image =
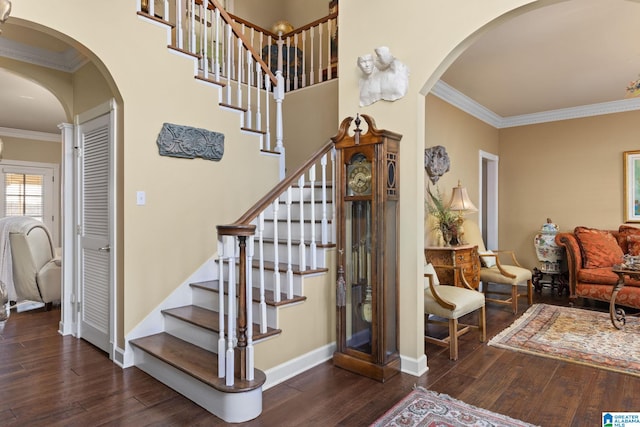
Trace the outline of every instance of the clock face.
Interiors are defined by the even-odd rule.
[[[365,160],[356,161],[349,165],[348,168],[347,184],[351,194],[354,195],[366,195],[371,193],[371,181],[372,177],[371,172],[371,163]]]

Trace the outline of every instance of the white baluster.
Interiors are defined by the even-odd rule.
[[[218,285],[218,309],[219,325],[218,352],[217,350],[218,358],[218,377],[222,379],[225,375],[225,363],[226,359],[225,355],[226,345],[225,341],[224,300],[224,247],[223,240],[218,239],[219,272]]]
[[[294,89],[298,89],[299,85],[298,68],[300,64],[298,62],[298,34],[297,34],[293,36],[294,38],[294,77],[293,75],[294,83]]]
[[[225,239],[229,242],[226,246],[229,251],[228,260],[229,275],[227,291],[228,293],[228,301],[227,305],[228,309],[227,319],[228,331],[227,336],[226,363],[225,383],[228,387],[234,384],[234,347],[236,339],[236,284],[235,269],[236,263],[235,248],[237,244],[236,239],[232,237]],[[233,248],[228,247],[233,244]]]
[[[195,18],[196,14],[195,7],[195,0],[191,0],[190,7],[190,15],[189,22],[189,52],[196,54],[196,44],[195,42],[196,38],[195,27],[196,23]]]
[[[322,82],[322,41],[323,29],[322,25],[318,25],[318,37],[319,41],[318,46],[318,76],[317,78],[318,82]]]
[[[327,187],[326,189],[327,182],[326,177],[327,157],[327,153],[321,157],[321,169],[322,179],[321,183],[322,189],[322,211],[321,228],[322,226],[321,241],[323,245],[328,244],[328,229],[327,206]]]
[[[221,63],[222,59],[220,57],[220,50],[223,45],[220,41],[220,11],[216,7],[215,12],[215,40],[211,40],[214,45],[213,52],[214,62],[214,66],[213,70],[216,82],[220,80],[220,71],[222,68]]]
[[[317,267],[316,252],[317,248],[316,243],[316,238],[315,227],[316,223],[315,214],[315,192],[316,168],[315,164],[309,169],[309,176],[311,192],[310,202],[311,208],[310,218],[311,228],[310,246],[311,268],[315,270]]]
[[[266,100],[265,104],[266,118],[265,123],[266,127],[265,132],[265,145],[263,148],[270,151],[272,146],[271,141],[270,121],[271,123],[270,116],[270,103],[268,95],[271,91],[272,85],[271,80],[269,75],[265,74],[264,76],[265,86],[265,94]]]
[[[203,64],[203,77],[207,80],[209,72],[208,49],[208,29],[207,20],[208,9],[202,5],[200,5],[200,16],[202,17],[200,22],[201,32],[201,45],[203,48],[202,58]]]
[[[311,61],[310,66],[310,85],[313,85],[315,83],[314,68],[314,36],[315,32],[314,31],[314,27],[309,28],[310,38],[310,51],[311,49],[310,58]]]
[[[176,0],[176,26],[177,30],[176,37],[176,41],[178,48],[183,49],[184,45],[183,37],[183,19],[184,21],[182,6],[182,0]]]
[[[332,74],[331,53],[332,55],[331,49],[331,41],[332,35],[331,26],[332,20],[328,20],[327,23],[327,75],[326,80],[330,80],[332,78]]]
[[[302,87],[306,87],[307,77],[306,79],[307,74],[306,65],[306,56],[305,52],[306,44],[306,36],[307,32],[306,30],[301,33],[302,35],[302,43],[303,49],[302,47],[303,52],[302,59]]]
[[[230,25],[226,25],[226,34],[227,32],[226,39],[227,47],[226,54],[227,76],[227,83],[226,87],[227,91],[226,90],[227,95],[226,104],[231,105],[231,88],[232,70],[231,65],[232,63],[231,54],[233,50],[232,47],[232,29]]]
[[[298,178],[299,198],[299,214],[300,232],[299,255],[299,267],[300,271],[306,271],[306,253],[305,234],[304,230],[305,226],[304,221],[304,205],[305,201],[304,192],[304,187],[305,183],[304,178],[304,173]]]
[[[165,21],[169,21],[170,17],[169,10],[169,0],[164,0],[163,5],[163,14],[162,16]]]
[[[245,127],[251,129],[253,128],[252,115],[253,113],[251,101],[251,90],[253,83],[253,58],[250,50],[246,50],[246,69],[247,77],[246,75],[247,91],[247,105],[246,112]]]
[[[251,236],[248,240],[247,249],[246,278],[246,303],[246,335],[247,339],[246,354],[246,376],[248,381],[252,381],[254,378],[254,357],[253,334],[253,296],[252,263],[254,255],[254,247],[255,237]]]
[[[286,72],[283,72],[284,75],[286,75],[286,87],[285,91],[287,92],[291,90],[291,60],[292,62],[291,55],[291,37],[287,37],[286,42],[286,49],[287,55]]]
[[[264,261],[265,254],[264,251],[264,212],[259,214],[257,231],[258,239],[258,249],[259,271],[260,301],[259,305],[260,309],[260,315],[259,324],[261,333],[267,333],[267,319],[265,291]]]
[[[242,99],[242,77],[243,65],[242,44],[242,40],[239,38],[237,38],[237,53],[238,63],[237,68],[238,72],[237,79],[237,105],[235,106],[242,108],[243,106]],[[244,125],[244,117],[241,121],[241,127],[245,126]]]
[[[273,203],[273,224],[274,258],[274,302],[281,302],[281,278],[279,270],[279,250],[278,227],[279,202],[279,198],[276,198]]]
[[[148,12],[150,16],[155,16],[155,1],[151,0],[149,1],[148,2]]]
[[[263,70],[259,62],[255,61],[256,83],[256,98],[257,96],[256,105],[256,129],[260,131],[262,130],[262,125],[261,102],[261,98],[263,78]],[[261,149],[262,149],[265,141],[261,140]]]
[[[286,230],[287,238],[287,298],[292,300],[293,296],[292,287],[293,280],[292,257],[292,236],[291,217],[292,195],[292,188],[290,185],[287,191],[286,201],[287,215],[287,232]]]

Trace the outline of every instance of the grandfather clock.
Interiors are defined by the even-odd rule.
[[[333,139],[337,155],[336,165],[337,239],[337,276],[336,299],[337,321],[337,349],[333,357],[334,365],[383,382],[400,371],[398,344],[398,259],[399,183],[398,178],[400,134],[377,129],[374,120],[366,115],[362,115],[368,126],[366,132],[362,132],[360,116],[356,116],[354,129],[351,136],[349,128],[354,118],[348,117],[342,121],[337,135]]]

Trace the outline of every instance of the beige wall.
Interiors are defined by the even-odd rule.
[[[59,165],[61,161],[61,142],[41,141],[14,137],[2,136],[3,145],[2,160],[17,160],[22,161],[47,163]]]
[[[73,76],[73,92],[75,113],[78,114],[86,111],[109,100],[115,96],[105,79],[94,63],[89,62],[76,71]]]
[[[274,23],[281,20],[285,20],[292,24],[294,28],[298,28],[315,20],[328,15],[328,10],[329,0],[272,0],[268,1],[262,0],[234,0],[234,15],[241,17],[265,29],[270,30]]]
[[[330,138],[336,134],[339,124],[337,111],[338,99],[338,80],[333,80],[328,82],[303,89],[287,93],[283,103],[284,125],[284,143],[286,151],[286,163],[287,171],[291,172],[309,158],[309,156],[326,143]]]
[[[435,96],[429,94],[426,98],[425,140],[427,148],[437,145],[445,146],[450,159],[450,171],[444,174],[438,181],[436,185],[448,201],[453,187],[457,186],[459,180],[467,189],[470,199],[479,207],[479,154],[480,150],[494,154],[498,154],[499,144],[499,133],[497,129],[473,117]],[[432,226],[427,225],[425,231],[425,244],[435,244],[439,233],[434,233]],[[471,213],[466,216],[477,222],[478,218],[477,213]],[[432,187],[431,181],[429,181],[425,171],[425,183]]]
[[[499,195],[500,212],[499,240],[501,247],[515,249],[528,268],[538,265],[532,238],[549,216],[562,230],[570,230],[579,225],[592,227],[617,229],[624,220],[623,177],[623,152],[638,149],[638,139],[635,127],[640,119],[640,112],[635,111],[505,129],[500,130]]]

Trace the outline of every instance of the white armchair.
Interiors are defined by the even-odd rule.
[[[50,308],[53,302],[58,302],[61,298],[61,259],[57,257],[49,232],[43,223],[34,220],[19,231],[9,233],[13,274],[13,283],[15,287],[15,291],[19,299],[43,302]]]

